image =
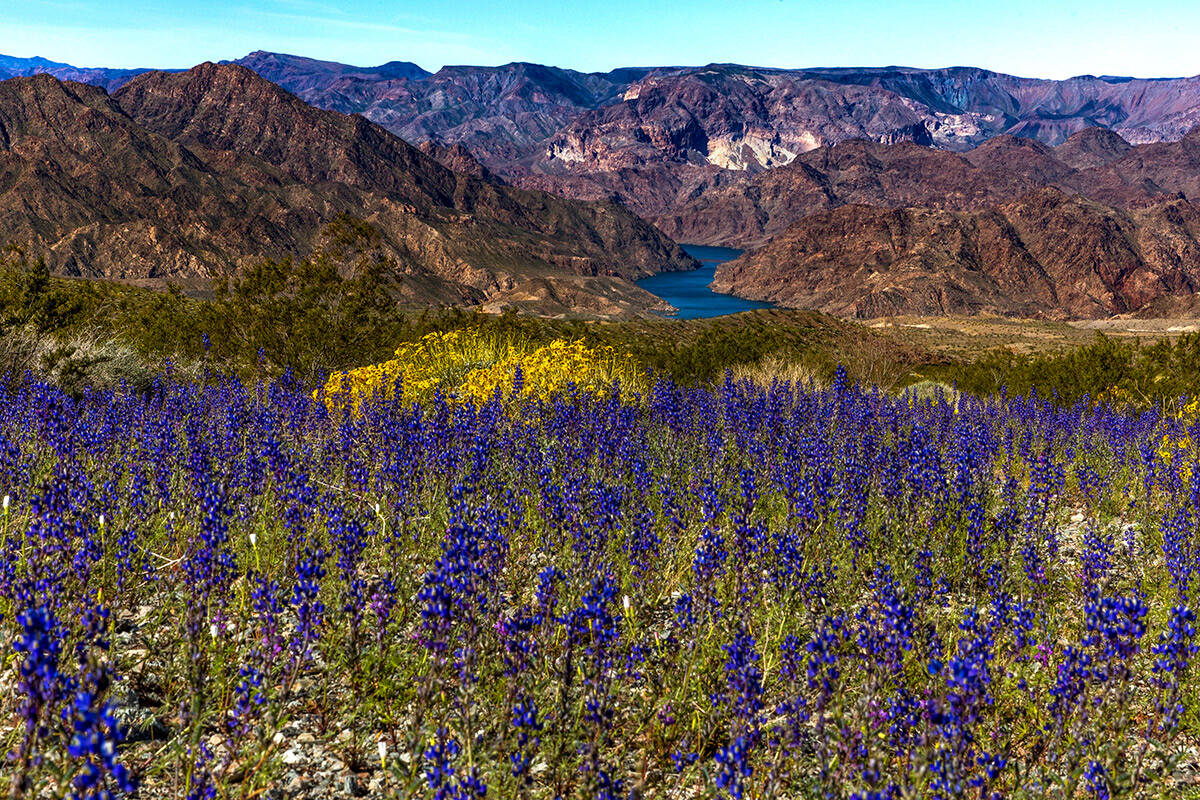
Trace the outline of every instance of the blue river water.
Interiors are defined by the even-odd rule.
[[[719,316],[754,309],[771,307],[770,303],[748,300],[730,295],[715,292],[708,286],[714,278],[717,265],[737,258],[742,252],[734,249],[693,245],[682,245],[684,250],[701,262],[702,266],[698,269],[688,271],[663,273],[639,280],[637,284],[642,288],[662,298],[678,309],[678,313],[672,316],[682,319],[693,319]]]

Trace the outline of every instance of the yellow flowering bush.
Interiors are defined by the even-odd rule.
[[[406,402],[422,401],[439,389],[453,401],[483,403],[498,393],[507,401],[548,397],[573,385],[584,391],[606,392],[615,380],[626,393],[641,389],[645,376],[629,354],[621,355],[608,346],[592,347],[581,341],[556,340],[539,348],[509,337],[489,335],[473,328],[432,334],[397,348],[393,360],[332,374],[323,388],[323,398],[330,409],[349,408],[355,412],[370,399],[392,399],[398,381]]]
[[[1200,399],[1195,399],[1183,407],[1176,415],[1182,429],[1175,436],[1169,431],[1163,435],[1159,445],[1158,454],[1162,461],[1172,469],[1178,471],[1183,482],[1189,480],[1198,455],[1197,442],[1193,440],[1188,430],[1195,424],[1200,416]]]

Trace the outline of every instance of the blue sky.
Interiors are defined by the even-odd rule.
[[[365,65],[408,59],[432,70],[446,64],[495,64],[523,60],[586,70],[605,70],[619,66],[732,62],[779,67],[906,65],[924,67],[974,65],[1026,76],[1058,78],[1087,73],[1160,77],[1200,74],[1200,1],[1180,0],[1061,2],[1054,0],[918,0],[909,3],[874,0],[694,0],[686,3],[637,0],[584,3],[567,0],[422,0],[356,0],[352,3],[312,0],[3,0],[0,15],[0,53],[17,56],[39,55],[81,66],[187,67],[204,60],[232,59],[259,48]]]

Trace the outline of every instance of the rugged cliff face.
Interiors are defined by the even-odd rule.
[[[1120,208],[1133,208],[1177,197],[1200,198],[1200,129],[1175,142],[1133,146],[1110,131],[1092,128],[1077,133],[1054,149],[1032,139],[1000,135],[962,154],[906,143],[886,145],[859,139],[804,153],[792,163],[716,189],[708,189],[686,203],[654,218],[659,227],[678,241],[749,248],[760,245],[806,215],[845,205],[864,204],[890,208],[921,206],[954,210],[980,209],[1015,198],[1039,188],[1053,187]]]
[[[915,143],[964,154],[970,163],[990,153],[974,148],[995,137],[1035,140],[1060,150],[1025,151],[1006,143],[997,155],[1014,157],[1023,177],[1007,187],[998,164],[976,164],[1001,186],[980,191],[975,177],[951,189],[964,197],[942,203],[947,208],[967,208],[1049,184],[1075,191],[1073,180],[1048,174],[1031,181],[1020,162],[1026,158],[1070,171],[1099,170],[1126,156],[1129,145],[1178,141],[1200,121],[1200,78],[1154,80],[1085,76],[1059,81],[1022,78],[974,68],[922,70],[901,67],[785,70],[728,65],[620,69],[605,73],[584,73],[523,62],[494,67],[452,66],[432,74],[407,61],[363,68],[278,53],[254,52],[237,62],[313,104],[343,113],[359,113],[411,143],[466,148],[482,167],[509,183],[577,199],[615,199],[646,218],[659,221],[677,237],[700,243],[753,244],[796,219],[792,211],[865,201],[853,191],[822,200],[823,190],[806,199],[815,176],[802,174],[805,164],[825,174],[825,168],[804,157],[812,151],[834,152],[839,144],[861,139],[878,144]],[[136,70],[84,70],[43,60],[0,58],[0,77],[44,72],[115,88],[138,74]],[[1161,193],[1156,177],[1109,178],[1103,194],[1088,194],[1127,205]],[[732,201],[736,220],[719,221],[730,199],[697,197],[743,186],[750,199]],[[791,165],[797,169],[761,186],[755,177]],[[904,205],[905,192],[891,196],[884,185],[878,191],[889,205]],[[876,167],[865,162],[856,169],[868,173]]]
[[[1162,298],[1190,295],[1200,289],[1200,208],[1178,199],[1124,212],[1046,188],[1007,203],[976,211],[955,211],[933,208],[886,208],[852,205],[805,217],[763,247],[718,268],[714,289],[800,308],[810,308],[844,316],[866,318],[899,314],[965,314],[988,313],[1030,317],[1093,318],[1134,311]]]
[[[372,256],[394,263],[400,295],[422,302],[479,302],[497,299],[528,281],[556,281],[573,275],[597,279],[585,286],[624,298],[622,311],[636,312],[658,302],[626,282],[659,270],[694,266],[690,258],[654,229],[617,204],[570,201],[453,171],[364,118],[315,109],[244,67],[207,64],[179,74],[145,73],[110,97],[100,89],[43,75],[0,82],[0,240],[14,241],[47,255],[55,270],[72,275],[128,279],[202,279],[229,272],[257,259],[311,253],[329,223],[348,218],[365,220],[376,233]]]
[[[742,247],[759,245],[804,216],[844,205],[873,205],[890,208],[917,205],[954,209],[972,209],[996,203],[1058,181],[1069,182],[1072,170],[1054,158],[1049,148],[1033,141],[1002,135],[965,155],[909,143],[886,145],[859,139],[808,152],[787,166],[759,174],[753,179],[708,192],[655,220],[664,231],[681,241]]]
[[[489,169],[511,182],[578,198],[615,198],[649,219],[669,219],[706,191],[753,180],[753,175],[793,163],[805,153],[855,139],[885,144],[912,142],[963,153],[997,136],[1009,135],[1057,146],[1094,127],[1114,132],[1133,143],[1175,142],[1200,121],[1200,78],[1147,80],[1086,76],[1060,81],[1021,78],[972,68],[921,70],[904,68],[783,70],[727,65],[627,70],[592,75],[522,63],[493,68],[452,67],[434,74],[383,79],[365,70],[258,52],[241,61],[320,106],[360,112],[411,141],[464,145]],[[1074,141],[1057,159],[1071,169],[1095,169],[1120,152],[1120,140],[1086,133],[1087,142]],[[1080,152],[1091,152],[1089,162],[1078,161]]]

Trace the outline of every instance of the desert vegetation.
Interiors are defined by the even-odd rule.
[[[1200,325],[1200,78],[1024,78],[969,67],[781,69],[730,64],[585,72],[520,61],[497,67],[345,64],[257,50],[242,59],[179,69],[116,69],[0,55],[0,245],[0,362],[0,794],[11,800],[346,800],[357,797],[445,800],[1094,800],[1197,797],[1200,771]],[[608,7],[531,27],[522,13],[427,13],[402,30],[377,9],[240,9],[237,19],[146,25],[111,8],[65,28],[35,21],[36,1],[13,24],[100,52],[185,54],[234,32],[367,54],[420,38],[418,52],[522,47],[586,60],[679,33],[675,16]],[[763,15],[692,6],[725,47],[816,30],[840,53],[921,42],[970,52],[979,15],[951,14],[935,29],[901,12],[884,41],[863,40],[859,11]],[[1136,57],[1129,29],[1103,47],[1103,7],[1042,27],[1053,47],[1029,47],[1030,20],[986,20],[989,53],[1011,38],[1028,65]]]
[[[1200,335],[1186,334],[1143,342],[1100,335],[1083,345],[1067,342],[1019,353],[994,344],[958,346],[949,353],[908,335],[907,329],[876,330],[809,311],[764,310],[711,319],[614,322],[547,319],[513,313],[486,315],[454,307],[408,307],[398,303],[380,265],[364,261],[348,265],[328,256],[307,260],[266,261],[202,294],[51,276],[43,263],[11,250],[0,261],[0,374],[14,380],[28,373],[50,381],[77,395],[85,387],[147,386],[167,362],[179,376],[234,375],[249,381],[288,372],[313,387],[335,373],[391,360],[397,347],[429,335],[471,329],[493,340],[538,347],[563,339],[628,355],[637,368],[688,386],[723,380],[726,370],[768,386],[774,378],[829,384],[840,365],[855,382],[895,391],[925,380],[978,395],[1036,393],[1066,406],[1087,398],[1141,407],[1164,406],[1185,395],[1200,396]]]
[[[1195,508],[1200,482],[1196,403],[1144,411],[1088,400],[1066,405],[1031,395],[951,396],[928,384],[900,395],[853,384],[845,371],[764,381],[777,363],[693,387],[647,372],[628,355],[563,338],[541,344],[476,329],[428,334],[380,362],[309,385],[292,373],[241,380],[202,362],[195,377],[163,369],[146,386],[89,387],[74,395],[29,373],[0,396],[0,628],[9,648],[4,675],[10,796],[273,796],[514,797],[1132,797],[1170,794],[1196,765]]]

